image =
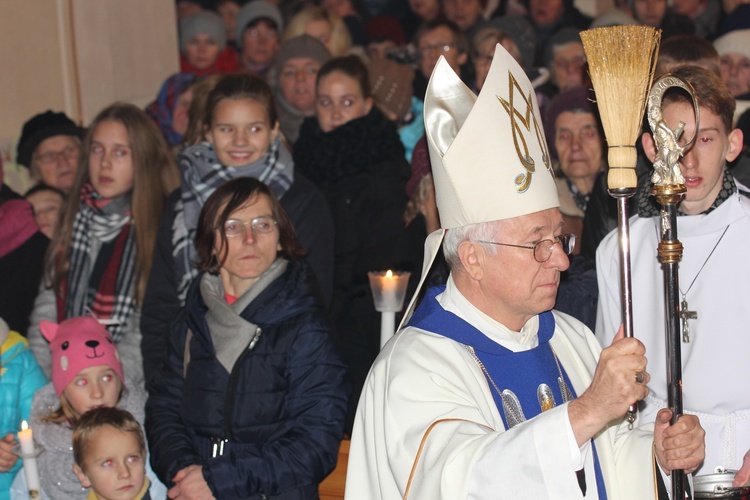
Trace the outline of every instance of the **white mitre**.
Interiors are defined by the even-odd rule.
[[[524,71],[507,51],[498,43],[487,78],[478,97],[468,89],[441,55],[429,81],[425,97],[424,116],[441,229],[429,235],[425,243],[425,257],[420,284],[404,316],[403,325],[411,315],[415,301],[447,230],[472,224],[513,218],[560,206],[549,153],[535,92]]]

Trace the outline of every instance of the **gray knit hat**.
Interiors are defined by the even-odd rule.
[[[277,31],[280,37],[284,27],[281,12],[276,6],[263,0],[254,0],[244,5],[238,13],[236,20],[236,40],[241,43],[246,26],[260,18],[267,18],[273,21],[277,26]]]
[[[284,64],[289,60],[295,58],[310,58],[318,62],[321,66],[327,62],[331,57],[330,53],[323,43],[316,38],[309,35],[301,35],[285,42],[282,46],[275,60],[275,67],[277,72],[280,71]]]
[[[220,47],[220,51],[225,49],[227,37],[226,31],[227,27],[223,19],[217,14],[213,12],[205,10],[188,16],[180,20],[179,31],[180,51],[185,52],[188,42],[195,36],[201,34],[206,34],[212,37]]]

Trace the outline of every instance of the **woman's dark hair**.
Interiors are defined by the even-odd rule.
[[[216,234],[220,235],[221,243],[218,248],[227,249],[227,237],[223,231],[216,231],[215,228],[223,228],[230,215],[262,194],[268,198],[272,208],[272,214],[278,225],[280,250],[281,256],[289,260],[296,260],[304,256],[304,251],[297,239],[293,224],[277,198],[267,185],[257,179],[249,177],[241,177],[223,184],[208,198],[201,211],[198,222],[195,240],[195,244],[198,256],[197,268],[202,272],[217,274],[226,259],[226,253],[222,256],[215,255],[214,251]]]
[[[219,80],[209,94],[207,99],[203,121],[206,128],[210,128],[213,122],[213,117],[215,109],[219,102],[225,99],[235,99],[250,98],[261,104],[266,111],[271,129],[275,126],[278,120],[275,103],[271,89],[264,80],[254,75],[246,73],[226,75]]]
[[[322,78],[336,71],[341,72],[357,81],[364,99],[371,97],[371,92],[367,68],[358,56],[351,55],[331,59],[322,66],[318,73],[316,83],[316,91]]]

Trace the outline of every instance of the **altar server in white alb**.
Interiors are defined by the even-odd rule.
[[[686,412],[697,414],[706,432],[706,460],[696,474],[711,474],[717,466],[737,470],[746,463],[736,478],[747,484],[750,474],[750,403],[750,384],[746,383],[750,336],[747,325],[747,312],[750,305],[750,260],[747,253],[750,236],[750,191],[734,180],[726,165],[740,154],[743,140],[742,131],[731,128],[735,102],[725,83],[712,73],[696,66],[674,69],[673,74],[687,80],[694,87],[700,106],[699,130],[695,141],[679,162],[687,191],[678,207],[677,234],[685,249],[678,269],[683,331],[690,341],[682,343],[683,406]],[[646,188],[640,195],[638,214],[630,222],[634,334],[647,347],[651,379],[648,385],[650,391],[643,404],[641,419],[653,422],[659,409],[666,406],[667,395],[664,290],[662,269],[657,259],[657,246],[660,240],[659,204]],[[619,262],[616,234],[609,234],[597,250],[597,271],[600,294],[596,334],[602,345],[608,345],[620,321]],[[673,130],[680,121],[686,124],[681,141],[688,141],[695,131],[694,107],[686,92],[671,90],[664,95],[662,117]],[[645,152],[653,162],[655,150],[651,133],[642,137]]]
[[[646,353],[639,340],[619,338],[602,352],[592,332],[572,317],[552,310],[561,273],[569,266],[567,254],[575,243],[565,232],[536,98],[522,69],[499,44],[486,81],[478,98],[460,80],[442,57],[434,70],[425,98],[425,121],[442,228],[429,236],[426,243],[426,270],[441,243],[452,272],[445,287],[430,289],[407,325],[382,350],[370,372],[359,403],[352,438],[346,488],[346,499],[581,499],[653,499],[659,478],[668,485],[672,469],[694,469],[703,459],[703,431],[696,417],[686,416],[670,427],[668,410],[659,415],[656,424],[629,429],[623,418],[629,406],[647,395]]]

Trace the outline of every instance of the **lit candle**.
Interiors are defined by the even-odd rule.
[[[403,307],[403,304],[410,273],[398,273],[389,270],[386,272],[369,272],[368,275],[373,295],[374,304],[377,311],[381,312],[381,340],[380,344],[382,348],[390,337],[394,334],[395,328],[395,313],[400,311]]]
[[[23,462],[30,498],[41,498],[40,490],[41,492],[38,470],[35,455],[35,448],[32,430],[24,419],[22,422],[21,429],[18,433],[18,438],[22,453]]]

